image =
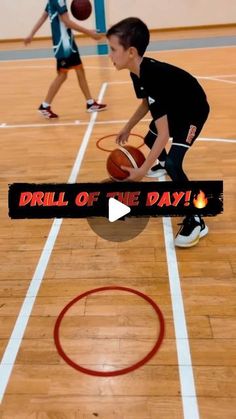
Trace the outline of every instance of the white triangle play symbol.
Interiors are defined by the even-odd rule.
[[[110,222],[113,222],[121,218],[127,214],[131,211],[130,207],[113,198],[110,198],[109,201],[109,206],[108,217]]]

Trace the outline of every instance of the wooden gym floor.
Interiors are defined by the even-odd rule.
[[[205,89],[211,106],[211,113],[200,139],[188,153],[185,163],[186,170],[192,180],[224,180],[224,214],[206,219],[210,234],[191,249],[174,249],[172,243],[178,220],[151,219],[144,231],[132,240],[120,243],[107,241],[98,236],[90,229],[86,220],[66,219],[61,222],[49,220],[11,220],[8,216],[8,185],[15,182],[58,182],[65,183],[69,180],[76,157],[85,138],[90,138],[76,178],[77,182],[100,181],[107,177],[105,166],[107,154],[97,149],[96,142],[101,137],[117,133],[138,105],[127,72],[116,72],[107,56],[84,57],[87,76],[94,96],[102,98],[109,106],[108,111],[96,115],[85,114],[85,105],[73,72],[56,98],[52,109],[60,115],[59,121],[42,120],[36,110],[55,74],[54,59],[0,62],[0,89],[2,93],[0,107],[1,172],[0,177],[0,360],[0,377],[0,419],[91,419],[96,417],[103,419],[234,419],[236,414],[236,261],[236,202],[235,191],[236,135],[235,116],[236,70],[235,47],[150,52],[149,55],[185,68],[197,76]],[[53,341],[53,330],[58,315],[68,302],[85,291],[108,285],[129,287],[145,293],[158,304],[164,315],[166,327],[164,340],[158,352],[147,364],[128,374],[115,377],[98,377],[86,375],[71,368],[58,354]],[[147,302],[131,294],[115,291],[109,291],[87,297],[68,311],[62,327],[62,339],[65,350],[78,363],[89,368],[105,371],[123,368],[141,359],[153,345],[157,336],[157,319]],[[149,122],[143,121],[132,131],[144,136]],[[205,30],[199,37],[215,36]],[[113,141],[108,139],[103,146],[113,147]],[[178,35],[166,34],[166,40]],[[135,139],[130,138],[130,143],[138,145]],[[16,47],[5,44],[3,49]]]

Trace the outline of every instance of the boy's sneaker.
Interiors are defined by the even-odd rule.
[[[175,241],[175,245],[179,247],[191,247],[197,244],[200,238],[201,238],[208,234],[208,228],[202,218],[198,216],[189,216],[185,218],[184,218],[183,222],[180,224],[181,226],[179,231],[176,236]]]
[[[91,113],[92,112],[97,112],[105,110],[107,107],[107,105],[105,104],[100,104],[95,101],[93,103],[89,105],[88,103],[87,106],[87,112]]]
[[[167,173],[164,167],[159,164],[161,163],[158,163],[158,164],[154,166],[147,172],[146,177],[154,178],[158,178],[162,176],[167,174]]]
[[[58,115],[56,114],[52,111],[50,106],[45,107],[44,108],[42,104],[41,104],[39,108],[38,109],[38,110],[41,114],[43,117],[47,119],[58,118]]]

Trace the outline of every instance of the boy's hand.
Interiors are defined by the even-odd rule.
[[[27,45],[31,43],[33,37],[31,36],[29,36],[24,39],[24,44]]]
[[[94,40],[98,40],[102,39],[103,35],[101,33],[97,33],[95,30],[91,30],[89,31],[91,38],[93,38]]]
[[[122,145],[128,142],[128,140],[130,133],[129,131],[123,129],[123,131],[122,129],[118,135],[117,135],[116,139],[116,143],[120,145]]]
[[[144,177],[146,173],[143,171],[142,167],[135,169],[137,168],[133,168],[127,167],[122,165],[121,168],[122,169],[129,172],[129,177],[124,180],[127,181],[140,181]]]

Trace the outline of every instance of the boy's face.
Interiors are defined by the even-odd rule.
[[[109,55],[113,63],[117,70],[126,69],[130,69],[130,65],[132,58],[132,50],[133,49],[129,48],[125,50],[123,46],[119,43],[119,38],[115,35],[111,35],[108,40],[110,51]]]

